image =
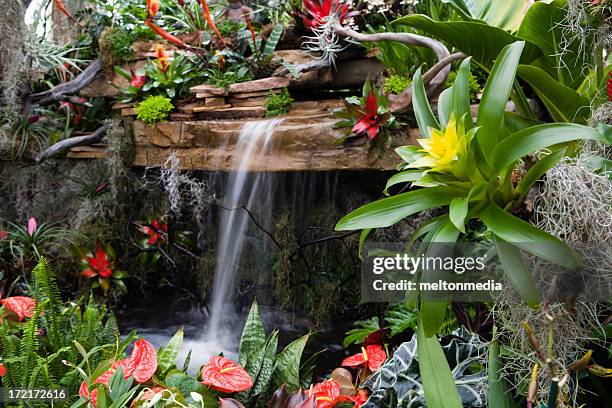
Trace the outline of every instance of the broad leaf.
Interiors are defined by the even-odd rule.
[[[296,392],[300,387],[300,365],[303,352],[310,335],[306,335],[289,344],[286,348],[277,355],[275,378],[278,384],[285,384],[285,385],[290,393]]]
[[[505,241],[518,247],[527,252],[531,253],[551,262],[572,269],[580,269],[582,266],[582,261],[573,249],[555,237],[529,223],[518,218],[505,211],[493,203],[480,213],[480,218],[491,231],[495,235]]]
[[[258,304],[255,300],[252,305],[246,322],[243,330],[239,348],[239,362],[241,366],[245,366],[250,355],[256,350],[262,350],[265,346],[267,339],[263,323],[259,314]]]
[[[471,60],[468,56],[462,63],[459,68],[454,85],[453,84],[452,101],[452,111],[458,120],[464,119],[465,130],[468,131],[473,128],[473,123],[471,111],[470,88],[469,80],[470,76],[470,66]]]
[[[467,198],[456,198],[451,201],[449,215],[450,220],[457,229],[465,234],[465,223],[469,208],[469,203]]]
[[[489,344],[488,367],[488,382],[489,386],[488,399],[488,406],[499,408],[518,408],[519,406],[513,399],[507,383],[505,379],[501,377],[500,373],[502,366],[500,360],[500,346],[498,341],[493,341]]]
[[[538,303],[540,297],[540,293],[535,283],[532,272],[524,265],[522,258],[521,252],[517,247],[502,240],[502,239],[494,235],[494,240],[502,267],[515,288],[526,302],[533,304]]]
[[[468,193],[463,188],[440,186],[412,191],[388,198],[383,199],[366,205],[352,212],[341,219],[336,226],[336,230],[354,230],[368,228],[384,228],[395,224],[404,218],[424,210],[449,205],[453,198],[464,196]]]
[[[516,32],[520,26],[526,14],[533,2],[532,0],[512,0],[508,1],[488,0],[443,0],[444,3],[450,4],[467,19],[481,20],[492,26],[501,28],[508,31]]]
[[[407,170],[409,171],[404,171],[394,175],[387,182],[384,192],[385,195],[389,195],[388,190],[395,185],[409,183],[417,181],[421,178],[423,172],[419,170]]]
[[[421,73],[420,67],[415,73],[413,79],[413,88],[412,103],[417,123],[423,137],[427,138],[431,137],[431,128],[439,129],[440,127],[433,113],[429,103]]]
[[[518,65],[525,43],[523,42],[517,42],[504,48],[497,59],[483,92],[483,96],[479,108],[477,125],[481,128],[476,136],[479,143],[485,156],[489,156],[497,144],[500,139],[500,127],[503,127],[504,114],[510,96]]]
[[[182,344],[184,335],[184,331],[181,327],[169,341],[167,345],[158,353],[158,373],[162,374],[166,372],[176,365],[176,361],[179,353],[180,348]]]
[[[439,95],[438,102],[438,115],[441,127],[446,128],[451,115],[454,111],[453,110],[453,88],[451,87],[446,89]]]

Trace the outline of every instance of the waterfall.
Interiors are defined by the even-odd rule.
[[[210,317],[205,338],[209,341],[217,341],[225,337],[224,325],[230,323],[236,312],[233,301],[236,279],[236,273],[245,250],[249,242],[249,228],[252,224],[250,213],[256,218],[259,224],[268,229],[272,223],[274,192],[274,175],[264,172],[251,172],[251,166],[254,161],[259,160],[273,149],[272,138],[275,129],[283,120],[275,119],[248,123],[243,127],[236,145],[232,168],[237,169],[230,174],[226,185],[222,208],[220,208],[217,248],[217,261],[212,293],[212,300],[209,305]],[[259,237],[251,239],[255,244],[264,245],[263,238]],[[233,327],[230,331],[235,332],[237,328]]]

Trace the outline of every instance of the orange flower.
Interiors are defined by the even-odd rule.
[[[169,66],[168,57],[163,46],[159,44],[156,47],[155,51],[157,60],[159,67],[164,73],[167,72]]]
[[[151,19],[158,13],[160,6],[160,4],[158,0],[147,0],[146,3],[147,12],[149,19]]]

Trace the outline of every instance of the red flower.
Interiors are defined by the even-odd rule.
[[[146,6],[147,12],[149,19],[152,19],[158,13],[160,6],[159,0],[146,0]]]
[[[62,13],[72,20],[74,22],[78,24],[78,20],[73,16],[71,14],[66,8],[61,0],[54,0],[54,4],[57,9]]]
[[[372,90],[366,99],[365,112],[361,111],[362,116],[352,128],[352,133],[358,134],[366,132],[369,139],[375,139],[378,135],[380,131],[380,126],[386,122],[387,117],[378,115],[378,100],[373,90]]]
[[[88,268],[81,272],[81,275],[88,278],[92,278],[99,275],[102,278],[110,278],[112,275],[111,263],[109,257],[101,243],[98,241],[96,244],[96,252],[94,257],[87,257],[86,260]]]
[[[151,246],[156,244],[159,241],[163,241],[167,235],[168,231],[168,223],[161,223],[157,220],[152,220],[150,224],[151,225],[143,226],[141,231],[145,234],[149,236],[147,244]]]
[[[202,383],[215,390],[227,393],[246,391],[253,386],[253,382],[250,376],[241,366],[226,358],[219,356],[215,356],[210,359],[209,364],[202,368],[201,376]]]
[[[123,367],[123,374],[125,380],[133,376],[135,381],[139,383],[144,383],[150,380],[153,376],[157,369],[157,354],[155,349],[150,343],[143,339],[140,339],[135,342],[133,350],[129,358],[117,361],[106,371],[94,380],[94,384],[103,384],[107,385],[112,377],[119,367]],[[79,390],[79,395],[83,397],[89,397],[92,405],[96,406],[97,392],[95,389],[90,396],[87,383],[83,382]]]
[[[146,25],[157,34],[163,38],[179,46],[185,48],[190,47],[180,39],[153,23],[152,18],[145,21],[145,25]]]
[[[165,73],[168,69],[169,66],[168,57],[163,46],[159,44],[158,44],[155,49],[155,50],[157,61],[159,65],[160,70]]]
[[[312,387],[309,393],[309,396],[315,396],[317,408],[330,408],[335,407],[336,403],[341,402],[340,389],[340,385],[334,380],[330,379],[316,384]]]
[[[6,231],[2,230],[0,230],[0,241],[6,239],[8,237],[8,233]]]
[[[346,402],[350,402],[354,403],[353,408],[359,408],[368,401],[368,396],[365,390],[362,389],[361,388],[356,396],[340,396],[337,401],[341,403]]]
[[[20,322],[25,318],[30,318],[33,316],[36,305],[36,301],[28,297],[20,296],[16,296],[14,297],[10,297],[0,300],[0,304],[1,302],[7,310],[9,310],[15,314]]]
[[[130,85],[140,89],[145,83],[146,81],[146,76],[142,75],[137,75],[135,71],[131,68],[130,69],[131,76]]]
[[[379,345],[371,345],[364,348],[362,346],[362,352],[353,356],[347,358],[342,362],[342,366],[354,367],[361,366],[367,367],[373,372],[378,370],[384,363],[387,357],[385,350]]]
[[[7,373],[7,370],[5,366],[3,365],[5,364],[0,363],[0,377],[4,377]]]
[[[610,72],[608,80],[608,93],[609,99],[612,103],[612,72]]]
[[[338,15],[340,22],[342,22],[346,18],[350,8],[349,4],[341,4],[339,0],[303,0],[303,9],[307,13],[302,16],[303,21],[307,28],[319,28],[324,23],[324,19],[332,15]]]

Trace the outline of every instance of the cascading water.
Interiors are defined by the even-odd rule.
[[[209,305],[210,317],[205,338],[208,341],[213,342],[225,337],[224,324],[230,322],[236,311],[233,301],[237,270],[249,239],[250,214],[256,214],[258,222],[264,227],[268,227],[271,222],[274,194],[274,175],[264,172],[251,172],[252,162],[271,152],[274,129],[283,121],[278,119],[265,121],[250,122],[243,127],[236,146],[233,166],[236,170],[229,175],[225,191],[223,206],[220,210],[219,229],[217,247],[217,262],[212,293],[212,301]],[[262,244],[262,240],[258,236],[256,243]]]

